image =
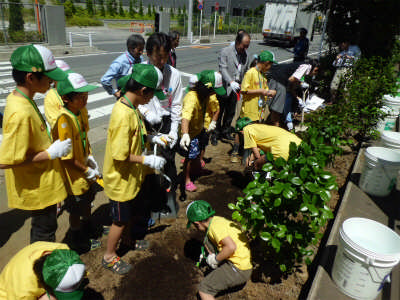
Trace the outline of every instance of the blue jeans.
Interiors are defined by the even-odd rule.
[[[291,122],[292,122],[292,108],[293,96],[289,93],[287,91],[286,96],[286,98],[284,107],[283,114],[285,124]]]

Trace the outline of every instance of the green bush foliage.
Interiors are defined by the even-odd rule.
[[[325,155],[320,153],[321,149],[303,142],[298,147],[291,142],[288,162],[281,158],[274,160],[271,153],[266,154],[267,162],[261,170],[269,176],[255,174],[254,178],[243,191],[245,196],[238,198],[236,204],[231,203],[227,206],[233,210],[232,218],[240,223],[243,229],[247,231],[253,239],[261,239],[265,244],[266,257],[272,258],[279,266],[282,272],[291,272],[296,262],[301,262],[305,256],[306,263],[312,262],[309,258],[314,252],[312,245],[316,245],[322,236],[321,230],[326,224],[329,219],[333,218],[333,213],[328,206],[331,196],[330,191],[338,188],[334,178],[329,172],[324,171],[325,159],[320,158]]]
[[[13,4],[9,4],[9,24],[8,31],[10,34],[14,32],[19,32],[24,30],[24,22],[23,15],[22,10],[23,12],[23,6],[20,1],[21,0],[13,0]]]
[[[20,31],[9,32],[8,36],[9,42],[19,43],[28,42],[33,42],[31,43],[38,42],[43,42],[44,38],[44,35],[39,33],[38,31],[22,31],[24,30]],[[1,34],[1,38],[3,38],[3,34]]]
[[[103,22],[101,20],[95,19],[91,17],[87,16],[74,16],[66,20],[66,22],[68,26],[79,26],[83,27],[84,26],[103,26]]]

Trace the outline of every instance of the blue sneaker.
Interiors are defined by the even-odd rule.
[[[151,218],[149,218],[148,223],[148,228],[150,228],[154,226],[155,224],[155,220]]]

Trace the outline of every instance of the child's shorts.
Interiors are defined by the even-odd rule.
[[[207,275],[199,285],[199,291],[214,296],[220,292],[228,289],[234,287],[244,284],[250,279],[252,273],[252,269],[246,270],[240,270],[233,265],[230,261],[226,261],[216,269]]]
[[[90,187],[88,191],[81,195],[68,195],[65,201],[65,209],[71,214],[77,214],[82,215],[82,212],[89,206],[90,206],[92,201],[94,200],[96,192]]]
[[[127,223],[132,219],[134,207],[134,203],[136,199],[134,199],[127,201],[123,202],[115,201],[110,199],[111,210],[111,214],[113,222]]]
[[[187,151],[179,147],[179,154],[186,158],[191,159],[196,159],[200,154],[201,150],[205,150],[205,146],[203,146],[203,143],[205,143],[206,139],[208,144],[208,139],[205,138],[206,132],[203,130],[200,134],[193,138],[190,143],[189,150]]]

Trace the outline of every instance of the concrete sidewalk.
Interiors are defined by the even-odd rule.
[[[340,292],[331,277],[331,272],[337,249],[339,242],[339,230],[343,222],[347,219],[353,217],[361,217],[370,219],[381,223],[400,233],[400,207],[399,203],[400,199],[400,191],[393,191],[390,196],[383,198],[373,197],[368,195],[358,187],[358,183],[362,170],[365,149],[361,149],[357,157],[354,167],[350,176],[350,180],[348,184],[335,220],[326,244],[323,249],[317,270],[310,290],[307,299],[312,300],[347,300],[352,298]],[[400,265],[398,265],[392,270],[391,283],[386,283],[382,291],[377,299],[384,300],[400,300]]]

